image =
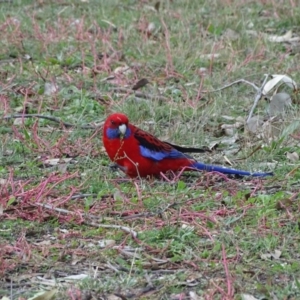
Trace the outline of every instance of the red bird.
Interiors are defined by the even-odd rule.
[[[179,171],[183,169],[213,171],[215,171],[226,174],[232,174],[244,176],[257,176],[261,177],[273,175],[271,173],[253,173],[245,171],[227,168],[219,166],[208,165],[198,162],[191,157],[181,152],[184,148],[161,141],[149,133],[146,132],[129,123],[128,117],[120,112],[109,115],[104,124],[103,133],[103,143],[109,157],[118,167],[130,177],[138,177],[157,176],[168,171]]]

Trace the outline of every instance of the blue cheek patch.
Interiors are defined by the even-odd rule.
[[[116,129],[108,128],[106,132],[108,138],[110,139],[114,139],[119,138],[119,129]]]
[[[139,146],[141,155],[144,157],[146,157],[156,161],[158,161],[162,160],[166,158],[170,158],[172,159],[186,157],[183,153],[180,152],[175,149],[172,149],[171,152],[166,152],[160,151],[162,152],[157,151],[154,151],[142,146]]]
[[[106,134],[108,138],[109,139],[120,139],[120,132],[118,128],[109,128],[106,130]],[[130,136],[131,132],[129,128],[127,128],[126,131],[124,138],[126,139]]]

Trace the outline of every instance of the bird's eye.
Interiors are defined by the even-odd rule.
[[[115,121],[111,120],[111,124],[114,125],[116,124]]]

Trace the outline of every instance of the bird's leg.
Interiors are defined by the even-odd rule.
[[[114,162],[115,163],[111,163],[109,166],[109,168],[113,171],[117,171],[119,169],[126,173],[126,169],[127,169],[126,167],[122,167],[122,166]]]

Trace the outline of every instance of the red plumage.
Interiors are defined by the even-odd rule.
[[[226,174],[232,174],[244,176],[258,176],[260,177],[272,175],[272,173],[251,173],[247,171],[232,169],[220,166],[208,165],[198,162],[191,157],[181,152],[181,149],[189,149],[172,145],[161,141],[149,133],[146,132],[129,123],[127,116],[120,113],[109,115],[104,124],[103,133],[103,143],[109,157],[122,170],[130,177],[138,177],[157,176],[168,171],[176,172],[185,168],[220,172]]]
[[[162,151],[169,153],[173,150],[172,146],[161,141],[149,133],[146,132],[129,123],[127,116],[120,113],[116,113],[109,116],[104,123],[103,134],[103,143],[108,155],[112,162],[115,162],[129,177],[146,177],[150,175],[157,176],[161,173],[165,173],[168,171],[177,171],[185,167],[191,166],[192,163],[190,158],[184,156],[176,159],[167,157],[161,160],[154,160],[150,158],[142,156],[140,151],[141,141],[143,141],[144,145],[149,145],[155,151]],[[128,137],[124,136],[124,137],[109,138],[107,132],[108,128],[119,130],[119,126],[124,125],[130,130],[130,134]]]

